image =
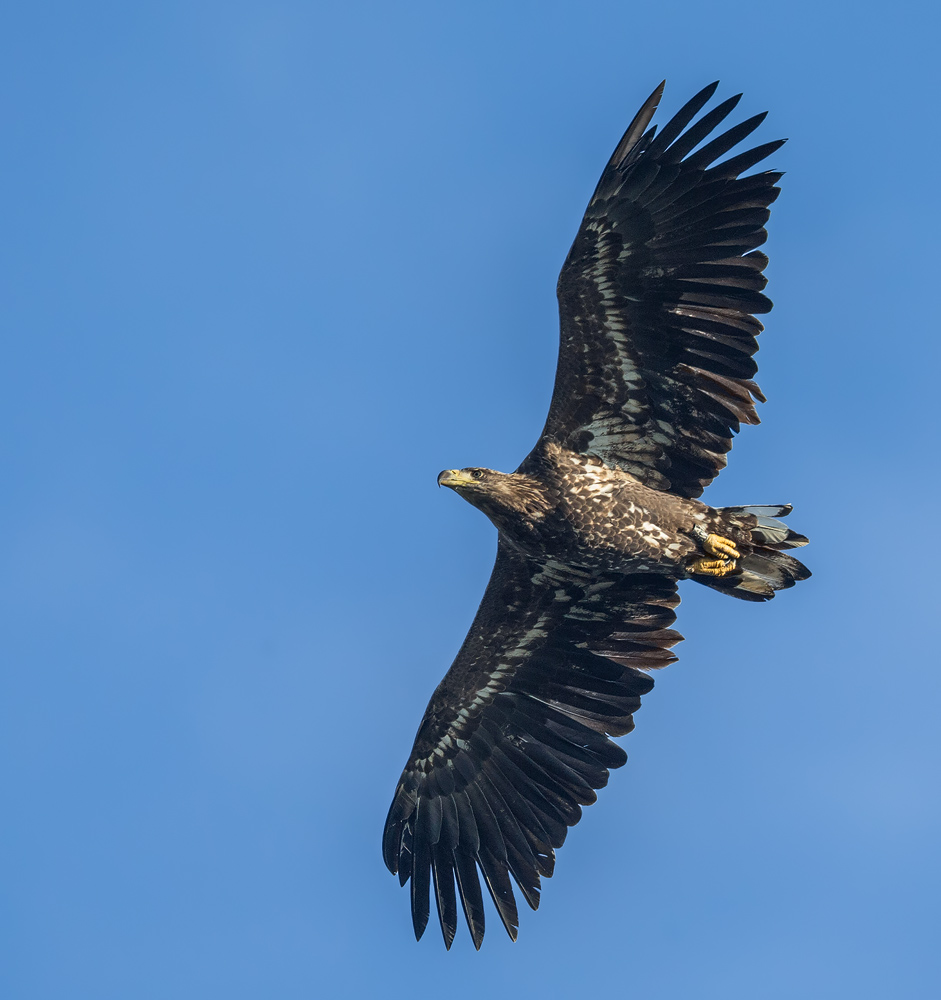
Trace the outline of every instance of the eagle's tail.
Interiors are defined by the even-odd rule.
[[[723,577],[708,578],[696,577],[700,582],[737,598],[753,601],[765,601],[771,599],[777,591],[792,587],[797,582],[807,578],[812,574],[802,563],[782,550],[800,547],[807,544],[808,538],[791,530],[781,519],[792,511],[791,505],[768,505],[717,508],[722,522],[730,523],[740,531],[744,530],[750,534],[752,546],[738,561],[735,571]]]

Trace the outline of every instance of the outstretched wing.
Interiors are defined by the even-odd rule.
[[[562,340],[554,392],[543,436],[573,450],[592,454],[637,476],[649,486],[696,498],[723,467],[740,423],[759,423],[754,400],[765,400],[754,381],[757,336],[763,328],[753,315],[770,311],[771,303],[762,293],[767,256],[754,250],[766,240],[765,226],[781,174],[775,171],[739,176],[782,145],[784,140],[766,143],[711,166],[758,127],[765,115],[752,117],[692,152],[731,112],[741,96],[731,98],[690,125],[717,88],[715,83],[699,93],[659,132],[648,128],[664,88],[662,83],[641,109],[615,151],[598,184],[558,280]]]
[[[501,542],[494,570],[475,620],[454,663],[430,700],[388,815],[383,838],[384,860],[403,885],[411,879],[411,909],[416,938],[422,935],[430,913],[429,888],[433,888],[445,944],[450,948],[457,926],[457,899],[461,902],[474,945],[479,948],[485,931],[480,872],[510,938],[517,938],[518,916],[510,874],[533,910],[538,906],[541,877],[552,875],[555,850],[608,779],[608,769],[623,765],[627,755],[607,736],[628,733],[633,727],[632,715],[654,683],[646,672],[677,659],[668,649],[682,637],[670,628],[678,600],[675,582],[653,575],[615,578],[555,579]]]

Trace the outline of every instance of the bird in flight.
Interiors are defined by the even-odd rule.
[[[555,850],[627,754],[611,738],[629,733],[642,696],[654,686],[650,672],[675,661],[677,582],[687,578],[746,601],[765,601],[811,574],[785,551],[808,542],[781,521],[790,505],[711,507],[697,499],[722,468],[740,425],[760,422],[754,404],[765,399],[754,380],[760,315],[772,307],[764,289],[766,224],[781,174],[772,170],[743,175],[784,143],[775,140],[722,159],[757,128],[766,115],[757,115],[709,138],[738,104],[739,94],[697,118],[717,89],[714,83],[693,97],[660,131],[650,125],[663,91],[662,83],[638,111],[602,174],[559,277],[560,349],[554,391],[542,436],[513,474],[477,467],[443,471],[437,479],[487,515],[499,531],[496,563],[476,616],[453,664],[432,695],[394,795],[382,838],[385,864],[409,888],[415,937],[426,929],[433,894],[446,947],[450,947],[457,929],[459,900],[475,947],[481,947],[485,925],[481,876],[508,935],[517,937],[518,913],[513,883],[533,910],[539,906],[541,879],[553,875]]]

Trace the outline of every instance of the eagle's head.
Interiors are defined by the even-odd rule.
[[[541,520],[552,506],[544,486],[531,476],[519,473],[504,473],[490,469],[473,467],[459,470],[444,470],[437,477],[438,486],[447,486],[483,512],[501,529],[521,520],[532,521]]]

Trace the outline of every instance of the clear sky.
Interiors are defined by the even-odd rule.
[[[18,1000],[621,996],[658,1000],[937,997],[941,836],[938,639],[938,16],[929,3],[545,2],[34,2],[7,8],[0,45],[3,172],[0,403],[0,801],[0,995]],[[462,927],[449,955],[433,923],[420,945],[412,939],[407,895],[381,865],[380,827],[425,704],[462,640],[490,572],[496,533],[482,515],[434,482],[439,469],[473,464],[512,470],[534,443],[549,403],[556,352],[555,278],[601,168],[637,107],[664,76],[667,114],[716,77],[721,98],[744,90],[739,118],[769,109],[758,139],[791,138],[769,165],[787,171],[769,231],[771,313],[760,354],[764,425],[742,432],[710,503],[792,502],[814,578],[766,605],[748,605],[686,583],[678,626],[687,637],[623,742],[631,758],[569,836],[537,914],[523,908],[520,941],[512,946],[494,917],[479,955]]]

